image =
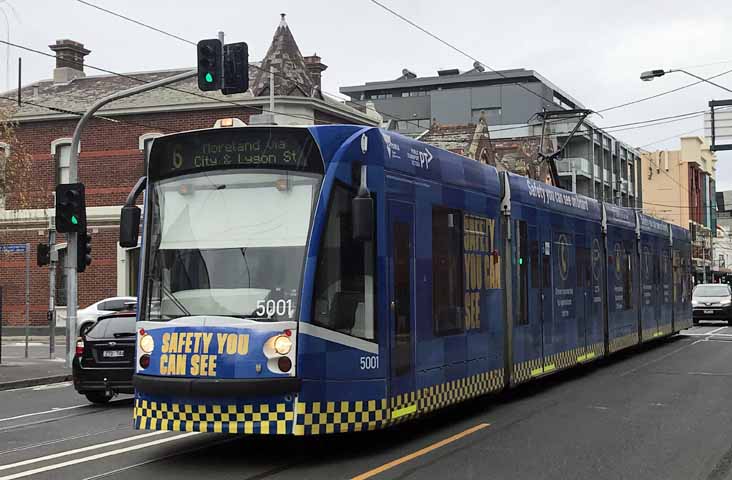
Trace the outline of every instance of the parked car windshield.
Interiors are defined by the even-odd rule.
[[[91,339],[112,338],[118,338],[131,336],[135,336],[135,324],[136,316],[127,316],[101,318],[86,335],[86,337]]]
[[[725,297],[730,295],[730,290],[728,286],[720,284],[721,285],[700,285],[695,288],[693,292],[693,297]]]

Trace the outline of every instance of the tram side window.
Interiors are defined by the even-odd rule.
[[[632,261],[633,257],[630,249],[629,249],[627,245],[624,251],[623,291],[623,297],[624,309],[628,310],[632,308]]]
[[[528,247],[528,234],[527,223],[524,221],[516,221],[517,229],[517,251],[518,259],[517,263],[518,279],[518,298],[519,302],[518,307],[517,324],[522,325],[528,324]]]
[[[376,339],[376,327],[373,306],[373,243],[354,240],[352,233],[352,217],[351,202],[355,194],[337,183],[333,191],[326,227],[322,241],[315,281],[313,323],[335,331],[370,340]]]
[[[462,242],[462,215],[459,211],[434,206],[432,213],[432,257],[433,303],[434,332],[436,336],[448,335],[462,332],[464,328],[463,291],[462,281],[463,277]]]

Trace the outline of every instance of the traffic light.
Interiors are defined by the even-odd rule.
[[[230,44],[224,45],[223,56],[223,85],[221,91],[224,95],[228,95],[238,93],[243,93],[247,91],[249,87],[248,45],[244,42]]]
[[[74,183],[72,184],[59,184],[56,188],[56,231],[60,233],[81,232],[86,231],[85,189],[83,183]]]
[[[92,260],[91,249],[92,251],[91,242],[91,235],[86,231],[78,234],[77,249],[77,272],[84,272],[87,266],[91,264]]]
[[[37,264],[39,267],[47,265],[50,263],[50,244],[40,243],[37,246]]]
[[[200,90],[207,91],[220,90],[223,86],[223,67],[222,44],[220,40],[216,39],[206,39],[198,42],[197,46],[198,58],[198,86]]]

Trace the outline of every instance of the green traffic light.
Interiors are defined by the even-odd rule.
[[[71,223],[75,225],[77,225],[80,223],[75,215],[72,215],[71,219]]]
[[[207,74],[206,72],[205,78],[206,82],[211,83],[212,83],[214,79],[213,78],[212,74],[209,71]]]

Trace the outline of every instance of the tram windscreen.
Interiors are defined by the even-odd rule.
[[[150,186],[150,215],[143,298],[146,320],[165,321],[182,316],[206,315],[239,317],[261,321],[291,320],[295,318],[310,222],[321,179],[320,174],[274,170],[230,170],[210,170],[160,181]]]

